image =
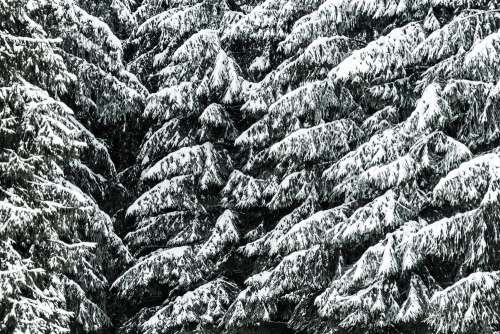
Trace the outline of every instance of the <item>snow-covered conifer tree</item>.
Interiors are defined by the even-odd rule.
[[[122,334],[239,333],[494,333],[500,331],[500,263],[498,259],[500,224],[500,75],[500,3],[495,0],[130,0],[85,1],[6,0],[0,3],[0,284],[0,332],[28,333],[103,332],[114,330]]]
[[[82,77],[70,59],[86,57],[111,73],[121,61],[111,47],[122,48],[107,25],[72,2],[18,1],[4,1],[0,6],[0,68],[0,171],[0,274],[1,278],[0,313],[0,332],[5,333],[86,333],[107,331],[114,326],[108,304],[110,282],[132,259],[119,237],[114,233],[112,220],[98,205],[107,195],[108,185],[119,184],[116,170],[106,146],[81,124],[79,118],[83,109],[76,101],[78,94],[77,85],[90,85],[92,80]],[[105,103],[96,100],[95,108],[105,108]]]
[[[230,266],[236,263],[233,254],[242,237],[239,214],[234,210],[223,210],[221,192],[235,172],[233,141],[239,133],[239,118],[234,107],[243,101],[251,85],[244,77],[240,67],[222,45],[221,34],[242,15],[238,4],[215,0],[201,1],[144,1],[134,14],[139,25],[126,43],[133,55],[129,66],[147,85],[153,93],[148,96],[142,118],[151,127],[141,146],[134,172],[137,176],[137,200],[127,209],[126,216],[130,231],[124,238],[137,260],[136,264],[120,276],[112,286],[118,297],[131,305],[136,313],[120,330],[126,333],[140,332],[149,333],[174,332],[191,329],[213,332],[219,328],[221,319],[239,292],[239,287],[230,277],[234,274]],[[157,308],[162,302],[170,306]]]

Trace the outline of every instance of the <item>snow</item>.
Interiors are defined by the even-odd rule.
[[[433,201],[439,205],[448,204],[455,206],[467,204],[480,200],[484,196],[489,185],[500,178],[500,157],[494,153],[481,155],[461,164],[459,167],[451,171],[437,183],[433,191]]]
[[[460,329],[465,331],[470,330],[476,326],[488,326],[493,323],[496,312],[483,312],[482,310],[490,307],[494,307],[495,301],[488,297],[489,293],[494,293],[498,288],[499,279],[498,272],[475,272],[464,278],[447,288],[434,294],[430,301],[433,310],[430,319],[431,323],[441,331],[454,330]],[[481,312],[482,316],[478,317],[470,316]]]
[[[270,209],[277,210],[293,206],[295,203],[299,203],[306,199],[311,194],[309,193],[314,192],[311,183],[313,178],[312,174],[306,171],[302,171],[300,172],[295,172],[285,176],[274,192],[271,200],[268,205]]]
[[[219,255],[229,247],[239,244],[240,238],[237,227],[239,220],[236,214],[229,210],[225,210],[219,218],[218,218],[212,233],[206,242],[203,244],[198,252],[198,256],[205,258],[212,258]]]
[[[361,137],[362,133],[360,129],[352,121],[343,119],[344,120],[335,121],[319,125],[306,129],[300,129],[294,132],[281,141],[274,144],[269,148],[269,154],[272,159],[277,162],[284,159],[291,160],[293,159],[295,163],[299,163],[309,161],[334,159],[343,153],[349,151],[350,145],[353,145]],[[334,145],[329,146],[321,145],[322,142],[329,142]]]
[[[164,210],[174,209],[179,210],[188,209],[202,212],[204,211],[197,202],[192,189],[194,181],[193,176],[178,176],[171,179],[167,179],[159,183],[149,190],[141,195],[127,210],[127,216],[141,218],[154,216],[160,213]]]
[[[117,290],[120,297],[131,300],[138,297],[144,296],[145,288],[149,285],[154,283],[173,288],[177,286],[182,287],[188,287],[202,279],[204,272],[209,268],[202,262],[196,260],[195,254],[193,248],[189,246],[182,246],[168,249],[160,249],[138,260],[141,260],[126,271],[113,283],[112,288]]]
[[[467,73],[470,79],[479,80],[487,82],[496,82],[496,73],[498,73],[498,69],[496,60],[499,58],[498,41],[500,38],[500,33],[496,32],[487,36],[474,45],[468,53],[464,56],[463,63],[464,68],[461,70],[466,73]]]
[[[498,143],[500,134],[498,44],[499,16],[492,1],[304,0],[227,1],[221,0],[120,0],[80,2],[58,0],[0,1],[0,17],[4,17],[0,39],[0,246],[0,304],[6,309],[0,331],[63,334],[80,327],[83,331],[158,334],[165,332],[261,332],[277,322],[295,332],[383,332],[418,328],[428,332],[461,334],[497,330],[499,312],[497,259],[500,193]]]
[[[456,53],[459,48],[469,49],[477,41],[494,32],[499,27],[500,21],[500,14],[496,12],[485,11],[472,14],[459,15],[446,25],[430,34],[418,47],[413,50],[413,56],[420,62],[424,62],[433,63]],[[476,26],[483,26],[483,29],[477,30]],[[435,16],[432,20],[436,20]]]
[[[384,190],[390,187],[399,186],[419,177],[422,173],[431,170],[437,174],[444,174],[456,167],[459,163],[467,160],[471,158],[472,154],[468,148],[460,142],[456,141],[440,132],[434,132],[416,142],[410,149],[409,153],[383,166],[374,166],[362,173],[359,177],[360,183],[368,187],[373,187]],[[434,165],[430,160],[429,155],[438,155],[443,156],[438,165]]]
[[[177,298],[161,309],[143,325],[145,332],[150,334],[159,333],[166,328],[172,328],[193,323],[202,322],[215,325],[217,320],[221,318],[234,298],[238,290],[237,286],[229,282],[222,279],[217,279],[195,289]]]
[[[241,209],[254,207],[260,205],[263,201],[262,195],[268,183],[265,180],[255,179],[253,177],[246,175],[235,169],[231,174],[225,186],[222,190],[223,198],[222,203],[227,205],[230,203],[235,205],[235,207]]]
[[[424,284],[421,279],[418,275],[414,275],[411,279],[410,286],[410,290],[407,298],[402,305],[399,312],[397,317],[399,322],[408,323],[415,321],[417,321],[423,317],[428,310],[429,304],[429,292],[427,288]]]
[[[258,239],[248,243],[240,248],[240,252],[249,257],[251,256],[269,254],[271,250],[277,246],[279,240],[295,225],[304,219],[308,217],[317,210],[317,199],[314,195],[308,197],[302,204],[293,210],[290,214],[286,215],[278,221],[278,223],[275,228]]]
[[[270,255],[273,256],[280,254],[286,255],[295,251],[307,249],[315,245],[323,243],[326,238],[326,231],[334,227],[334,225],[346,218],[339,211],[338,209],[331,209],[333,210],[319,212],[304,220],[296,224],[287,232],[281,236],[276,241],[271,244]]]
[[[379,276],[388,277],[398,274],[399,270],[399,265],[395,257],[394,240],[391,236],[385,246],[385,247],[378,273]]]
[[[411,52],[424,39],[425,35],[420,25],[421,24],[411,23],[409,25],[392,30],[389,34],[378,39],[370,43],[364,48],[355,51],[332,70],[329,75],[332,79],[344,82],[349,81],[357,82],[361,80],[365,80],[370,81],[377,77],[381,76],[387,81],[395,79],[404,72],[404,67],[409,64]]]

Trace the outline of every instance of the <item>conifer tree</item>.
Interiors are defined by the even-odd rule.
[[[144,297],[144,306],[123,330],[158,333],[167,309],[205,290],[215,277],[233,278],[238,290],[232,294],[223,293],[224,309],[211,324],[197,319],[186,328],[235,332],[243,330],[263,331],[274,323],[286,323],[296,331],[317,332],[355,329],[361,331],[409,330],[466,332],[495,327],[494,302],[476,289],[480,281],[496,282],[494,273],[467,281],[467,274],[487,270],[494,272],[495,223],[487,218],[495,215],[495,152],[486,152],[496,146],[498,130],[496,116],[496,56],[497,4],[493,1],[290,1],[269,0],[260,2],[214,1],[144,2],[136,13],[138,25],[128,42],[133,55],[130,67],[152,91],[143,116],[153,125],[142,146],[135,169],[139,197],[126,213],[133,229],[125,239],[140,258],[138,264],[114,283],[120,295],[137,290],[155,297]],[[460,325],[447,328],[447,311],[441,305],[446,298],[463,298],[470,293],[471,310],[461,309]],[[162,268],[175,268],[175,276],[151,269],[163,263]],[[200,298],[195,319],[204,314],[205,300]],[[235,261],[246,268],[227,269]],[[472,317],[479,312],[486,312],[479,322]],[[166,298],[162,312],[156,305]],[[464,204],[469,211],[460,212],[459,206]],[[445,288],[456,282],[461,288]],[[482,223],[476,227],[468,224],[473,221]],[[203,260],[210,253],[212,263]]]
[[[217,332],[224,314],[239,292],[238,285],[230,278],[235,274],[228,268],[233,260],[232,254],[241,237],[239,214],[233,210],[224,210],[220,203],[222,190],[232,175],[234,167],[232,144],[239,131],[234,106],[242,101],[250,85],[243,77],[239,66],[226,50],[222,48],[221,35],[242,13],[235,11],[240,6],[217,0],[168,2],[144,1],[135,14],[139,25],[127,42],[133,56],[128,68],[137,73],[153,92],[149,96],[141,119],[151,127],[141,147],[133,174],[137,175],[136,189],[139,196],[127,210],[126,217],[130,230],[124,239],[136,258],[136,264],[121,275],[113,284],[113,291],[136,313],[120,328],[123,333],[142,332],[146,333],[179,332],[191,330],[206,332]],[[162,303],[167,306],[159,308]]]
[[[81,124],[82,108],[75,100],[86,95],[76,87],[90,84],[74,66],[77,60],[93,62],[111,73],[121,62],[118,51],[121,47],[107,25],[72,2],[18,1],[4,1],[0,6],[0,138],[1,145],[0,156],[0,277],[0,333],[93,333],[106,331],[114,326],[107,304],[109,296],[108,289],[117,272],[130,263],[132,258],[120,239],[114,232],[112,219],[98,205],[106,196],[109,184],[119,185],[116,170],[106,146]],[[96,101],[95,108],[103,110],[107,106],[101,101]]]
[[[287,322],[293,329],[308,332],[328,330],[385,331],[393,329],[433,331],[478,332],[496,328],[495,301],[474,290],[461,294],[464,307],[461,317],[453,319],[441,304],[448,284],[468,285],[467,274],[497,269],[491,256],[496,248],[496,192],[480,172],[472,172],[470,181],[453,181],[467,161],[496,145],[497,123],[493,107],[496,70],[495,60],[496,2],[419,2],[327,1],[300,19],[287,32],[268,27],[270,36],[251,26],[262,7],[258,7],[230,29],[223,39],[230,51],[239,38],[262,41],[263,56],[256,55],[255,62],[235,56],[236,61],[248,67],[249,80],[258,79],[241,110],[243,118],[256,121],[235,140],[236,148],[247,158],[240,173],[226,185],[224,203],[233,209],[245,209],[255,229],[249,243],[240,247],[241,254],[254,262],[254,275],[245,281],[245,288],[224,316],[223,325],[228,332],[251,328],[257,330],[267,322]],[[335,55],[324,71],[319,45],[331,48]],[[471,211],[462,212],[450,202],[461,198]],[[331,131],[344,123],[339,138]],[[345,216],[329,216],[340,207]],[[261,186],[246,190],[250,181]],[[471,315],[482,313],[480,322]],[[474,187],[472,191],[461,188],[470,184]],[[315,224],[315,217],[328,217]],[[496,161],[491,155],[481,161]],[[469,302],[467,293],[476,296]],[[445,183],[454,188],[443,189]],[[263,216],[262,225],[256,218]]]
[[[500,2],[493,0],[138,0],[82,1],[4,0],[0,5],[0,291],[0,333],[120,332],[125,334],[224,333],[493,333],[500,330],[499,191],[500,182],[499,55]],[[113,231],[115,224],[124,243]]]

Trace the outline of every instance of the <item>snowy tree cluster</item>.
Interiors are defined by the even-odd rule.
[[[490,334],[500,330],[500,1],[490,0],[2,0],[0,10],[0,333],[118,333],[122,334],[249,333],[464,333]]]
[[[147,92],[132,73],[126,71],[121,59],[123,52],[121,42],[104,22],[75,3],[68,1],[33,1],[7,0],[0,3],[0,251],[0,333],[72,333],[105,331],[114,327],[107,306],[109,300],[108,289],[121,270],[131,264],[133,259],[123,242],[114,232],[112,219],[101,207],[111,193],[120,196],[125,192],[105,143],[82,124],[109,120],[117,123],[125,114],[140,113]]]

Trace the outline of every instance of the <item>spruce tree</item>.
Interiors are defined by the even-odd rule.
[[[121,120],[110,111],[110,106],[118,102],[112,91],[124,93],[121,109],[133,103],[128,97],[133,94],[140,106],[143,96],[135,89],[141,87],[131,74],[124,72],[121,44],[105,23],[73,2],[9,1],[0,3],[0,191],[0,286],[0,333],[92,333],[108,331],[114,326],[108,305],[110,284],[119,272],[132,261],[132,257],[113,230],[113,222],[109,215],[100,208],[112,188],[120,189],[117,172],[106,145],[82,125],[90,121],[90,117],[84,116],[91,104],[97,119]],[[98,83],[111,96],[101,99],[84,87],[97,88]],[[109,83],[89,77],[92,68],[95,74],[108,79]],[[120,72],[128,78],[128,83],[121,83],[114,75]],[[136,87],[126,87],[135,80]]]
[[[234,10],[239,6],[216,0],[200,1],[144,1],[135,14],[139,25],[126,44],[132,55],[129,66],[147,85],[151,91],[141,118],[150,128],[139,151],[136,165],[130,171],[138,197],[126,211],[126,222],[130,231],[124,239],[136,258],[135,265],[123,273],[112,285],[119,299],[129,305],[131,318],[122,326],[121,331],[127,333],[143,332],[152,333],[193,331],[218,332],[221,319],[239,292],[238,286],[232,279],[234,273],[230,267],[233,252],[241,237],[239,214],[233,210],[223,210],[219,193],[226,184],[234,168],[234,151],[232,143],[239,131],[235,105],[242,102],[251,82],[246,81],[239,66],[222,45],[221,36],[242,14]]]
[[[160,334],[189,333],[491,333],[500,330],[499,195],[500,180],[499,57],[500,4],[495,0],[138,0],[82,1],[5,0],[0,5],[0,273],[0,332],[17,333],[107,332]]]

